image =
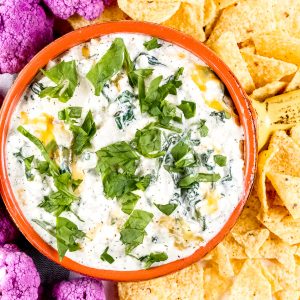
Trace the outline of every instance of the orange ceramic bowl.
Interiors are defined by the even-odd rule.
[[[70,33],[56,40],[37,54],[21,72],[9,92],[2,107],[0,117],[0,163],[0,173],[2,188],[2,195],[7,208],[11,216],[21,231],[32,245],[50,259],[66,268],[76,272],[101,279],[120,281],[135,281],[155,278],[181,269],[199,260],[219,243],[232,228],[241,212],[252,188],[256,169],[257,152],[255,122],[250,103],[245,92],[235,77],[226,65],[210,50],[206,46],[190,37],[179,32],[165,27],[149,23],[127,21],[123,22],[107,23],[90,26]],[[195,251],[191,256],[160,266],[146,270],[128,271],[114,271],[91,268],[77,263],[66,257],[60,263],[57,251],[45,242],[34,230],[24,216],[14,195],[8,175],[6,163],[6,143],[11,117],[25,89],[36,75],[48,62],[72,47],[89,40],[100,36],[118,32],[147,34],[175,44],[191,52],[209,65],[224,83],[236,107],[245,136],[244,149],[244,188],[238,204],[227,222],[219,233],[204,246]]]

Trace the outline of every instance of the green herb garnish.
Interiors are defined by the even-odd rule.
[[[139,260],[143,261],[145,264],[145,269],[147,269],[151,267],[153,263],[164,261],[168,259],[168,255],[164,252],[153,252],[146,256],[140,258]]]
[[[196,112],[196,104],[195,102],[187,101],[182,101],[180,105],[178,106],[177,106],[183,113],[186,119],[189,119],[195,116]]]
[[[214,155],[214,160],[216,164],[222,167],[226,166],[227,162],[227,157],[222,155]]]
[[[134,209],[134,208],[140,197],[137,195],[133,193],[129,193],[124,195],[120,198],[121,206],[121,208],[123,212],[130,215]]]
[[[135,248],[139,245],[143,243],[144,238],[147,233],[146,233],[145,229],[152,219],[153,218],[153,214],[146,211],[140,210],[134,210],[125,223],[122,228],[120,232],[121,237],[121,241],[125,244],[125,253],[128,254]]]
[[[198,126],[198,129],[201,137],[206,137],[208,135],[208,131],[209,131],[207,126],[205,125],[206,121],[206,120],[201,119]]]
[[[155,49],[155,48],[159,48],[163,45],[158,43],[158,39],[156,38],[152,38],[152,39],[143,43],[144,47],[149,51]]]
[[[218,174],[214,173],[210,174],[204,173],[197,173],[199,174],[195,174],[189,175],[183,178],[179,181],[179,187],[184,188],[190,188],[194,183],[199,182],[216,182],[222,177]]]
[[[91,111],[89,111],[85,118],[85,119],[81,126],[73,125],[72,124],[70,128],[74,135],[72,147],[72,149],[76,155],[80,155],[85,149],[90,147],[91,145],[91,140],[95,134],[96,132],[96,127]]]
[[[172,214],[177,207],[179,205],[175,204],[170,204],[172,203],[166,204],[158,204],[154,203],[155,206],[163,213],[168,216]]]
[[[57,85],[53,87],[48,87],[41,90],[39,94],[41,98],[48,96],[52,98],[58,98],[62,102],[67,102],[73,95],[78,83],[78,78],[77,74],[75,60],[71,61],[63,61],[58,64],[52,68],[48,70],[41,70],[43,74],[53,81]]]
[[[82,111],[82,107],[68,107],[61,111],[59,111],[58,116],[59,120],[62,120],[71,125],[76,123],[76,119],[82,118],[81,117]]]
[[[115,260],[109,253],[108,255],[108,251],[109,247],[107,246],[103,252],[100,257],[101,260],[104,261],[109,262],[107,263],[112,264]]]

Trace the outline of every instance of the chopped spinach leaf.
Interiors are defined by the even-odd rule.
[[[152,38],[152,39],[143,43],[144,47],[149,51],[154,49],[162,47],[162,46],[163,45],[158,43],[158,39],[156,38]]]
[[[208,161],[210,157],[213,152],[213,150],[208,150],[207,153],[201,153],[199,157],[202,165],[207,168],[207,170],[211,171],[212,169],[213,171],[213,166],[209,165]]]
[[[230,119],[231,118],[231,114],[230,113],[226,111],[221,111],[217,112],[213,111],[215,112],[211,112],[210,115],[211,116],[215,117],[216,119],[222,121],[220,122],[225,122],[226,119]]]
[[[232,173],[231,168],[230,166],[228,174],[222,179],[222,182],[229,181],[233,180],[232,179]]]
[[[226,156],[220,155],[214,155],[214,160],[216,164],[222,167],[226,166],[227,162],[227,160]]]
[[[82,107],[69,107],[64,109],[60,111],[59,110],[58,116],[59,120],[62,120],[69,124],[74,124],[76,123],[76,119],[80,118],[82,113]]]
[[[196,161],[194,155],[191,151],[191,149],[187,144],[182,141],[181,141],[178,143],[172,148],[171,153],[175,161],[175,167],[177,168],[181,168],[188,167],[194,165]]]
[[[108,81],[115,75],[124,67],[129,74],[133,69],[133,64],[131,60],[128,52],[122,38],[117,38],[112,42],[111,46],[96,65],[93,66],[87,74],[87,79],[91,82],[95,89],[95,95],[99,96],[103,88],[105,83]]]
[[[134,210],[125,223],[122,228],[120,232],[121,237],[121,241],[125,244],[125,253],[128,254],[135,248],[139,245],[143,243],[144,238],[147,233],[146,233],[145,229],[152,219],[153,218],[153,214],[146,211],[140,210]]]
[[[205,125],[206,121],[206,120],[201,119],[198,126],[198,129],[201,137],[206,137],[208,135],[208,131],[209,131],[207,126]]]
[[[183,178],[179,181],[179,187],[184,188],[190,188],[194,183],[199,182],[214,182],[218,181],[221,177],[219,174],[213,173],[209,174],[205,173],[199,173],[197,174],[192,174],[187,176]]]
[[[37,95],[41,94],[40,93],[44,88],[43,84],[38,82],[34,82],[32,83],[31,83],[29,87],[30,87],[31,91]]]
[[[115,260],[109,253],[108,255],[108,251],[109,247],[107,246],[103,252],[100,257],[101,260],[104,261],[109,262],[107,263],[112,264]]]
[[[76,68],[76,64],[74,60],[72,61],[63,61],[58,64],[52,68],[48,70],[41,70],[43,74],[53,81],[57,85],[53,87],[52,86],[42,89],[39,94],[41,98],[48,96],[52,98],[58,98],[62,102],[67,102],[73,95],[78,83],[78,78]]]
[[[195,102],[187,101],[182,101],[180,105],[178,107],[183,113],[186,119],[189,119],[195,116],[196,112],[196,104]]]
[[[149,55],[149,54],[145,52],[141,52],[141,54],[140,52],[134,60],[133,63],[136,64],[138,59],[143,56],[146,56],[148,61],[148,64],[151,65],[160,65],[165,66],[165,64],[161,63],[155,56]]]
[[[96,132],[96,127],[91,111],[89,111],[86,116],[84,121],[81,126],[73,125],[72,124],[70,128],[74,135],[72,147],[72,149],[76,155],[80,155],[85,149],[90,147],[91,145],[91,140],[95,134]]]
[[[177,208],[178,204],[171,204],[173,203],[165,204],[158,204],[154,203],[155,206],[163,213],[168,216],[172,214],[176,208]]]
[[[168,257],[167,253],[163,252],[153,252],[146,256],[140,258],[141,261],[145,262],[145,269],[147,269],[151,267],[153,263],[164,261],[168,259]]]
[[[129,123],[135,118],[134,116],[133,107],[131,106],[127,106],[124,110],[118,111],[114,116],[116,124],[119,129],[123,129],[124,127],[128,126]]]
[[[124,195],[120,198],[121,206],[121,208],[123,212],[130,215],[134,209],[135,206],[140,197],[137,195],[133,193],[129,193]]]

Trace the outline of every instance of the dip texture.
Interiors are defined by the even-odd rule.
[[[177,46],[145,35],[135,34],[111,34],[75,47],[53,61],[35,78],[24,94],[12,117],[7,144],[7,164],[11,183],[14,193],[25,216],[33,227],[47,243],[58,249],[61,259],[66,256],[84,265],[96,268],[120,270],[137,270],[169,262],[186,257],[205,244],[219,232],[238,203],[243,189],[243,172],[244,164],[241,148],[243,132],[223,84],[203,62],[192,54]]]

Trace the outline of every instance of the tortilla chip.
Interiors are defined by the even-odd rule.
[[[236,233],[232,233],[233,236],[236,241],[245,248],[245,252],[249,258],[253,258],[257,255],[260,248],[265,242],[269,236],[269,231],[266,229],[259,229],[255,230],[252,230],[245,233],[241,235]]]
[[[254,90],[250,97],[258,101],[263,101],[268,98],[272,97],[283,91],[287,84],[286,82],[279,81],[275,81],[270,83],[269,83],[264,86]]]
[[[276,24],[273,9],[273,0],[250,0],[252,1],[245,0],[241,0],[235,5],[230,6],[224,9],[216,25],[209,38],[208,43],[210,46],[215,41],[225,32],[229,31],[233,33],[238,43],[242,42],[256,35],[274,30],[276,29]]]
[[[97,18],[89,21],[80,16],[75,14],[68,19],[68,21],[74,29],[78,29],[87,26],[100,23],[114,21],[119,21],[131,19],[117,6],[119,5],[114,5],[106,8],[105,9],[101,15]]]
[[[218,264],[219,270],[219,274],[224,277],[230,277],[234,276],[234,273],[233,268],[230,261],[230,258],[227,251],[225,246],[221,243],[213,250],[213,255],[214,261]]]
[[[118,283],[119,296],[120,300],[153,299],[186,299],[203,300],[203,268],[198,262],[178,272],[159,278],[146,281],[121,283]]]
[[[235,38],[233,32],[224,32],[211,46],[212,50],[214,50],[219,57],[224,60],[232,71],[236,76],[241,83],[246,92],[249,93],[254,90],[254,84],[250,74],[247,68],[247,66],[240,52]]]
[[[240,0],[218,0],[216,1],[219,8],[219,9],[223,9],[229,6],[238,2]]]
[[[196,39],[203,41],[206,39],[205,34],[203,29],[204,11],[204,0],[200,0],[200,1],[193,3],[182,2],[179,10],[169,19],[162,24],[164,25],[181,31],[192,36]]]
[[[171,17],[176,13],[180,6],[181,2],[180,0],[154,0],[150,1],[146,0],[118,0],[118,4],[121,10],[133,19],[140,21],[146,21],[150,22],[161,23],[167,20]]]
[[[244,59],[247,64],[248,69],[254,81],[256,87],[261,87],[269,83],[280,80],[282,78],[291,74],[293,74],[298,70],[296,65],[284,62],[283,61],[258,55],[245,52],[242,48],[241,52]]]
[[[289,289],[290,290],[280,291],[275,294],[275,299],[278,300],[299,300],[300,296],[300,291],[291,290]]]
[[[274,259],[278,260],[278,262],[282,264],[282,266],[288,270],[293,271],[295,270],[295,262],[294,255],[297,249],[297,246],[291,246],[283,242],[278,238],[272,235],[265,241],[265,242],[262,246],[259,251],[260,257],[268,259]]]
[[[275,293],[283,289],[282,288],[282,287],[278,281],[278,279],[274,277],[264,264],[264,260],[260,260],[260,265],[262,273],[267,279],[271,285],[272,289],[272,293]]]
[[[231,233],[229,233],[222,242],[222,244],[225,248],[228,255],[230,259],[237,259],[242,260],[247,258],[244,247],[239,244],[233,237]]]
[[[290,131],[290,136],[294,141],[296,143],[300,146],[300,125],[295,125],[297,126],[292,127]]]
[[[226,299],[234,300],[239,299],[261,299],[268,300],[268,299],[272,300],[271,286],[267,279],[264,276],[259,265],[250,260],[246,260],[239,274],[235,278],[234,282],[230,290]]]
[[[246,46],[242,45],[242,47],[240,51],[243,53],[255,54],[256,51],[254,45],[249,45]],[[247,43],[248,44],[248,40]],[[242,42],[241,44],[243,44]]]
[[[273,233],[285,242],[290,245],[295,245],[300,243],[300,219],[295,220],[289,215],[284,216],[284,214],[288,213],[284,207],[276,207],[276,209],[272,209],[262,215],[262,214],[258,215],[257,217],[262,223],[265,226]]]
[[[205,26],[211,23],[216,17],[218,13],[217,5],[216,4],[214,0],[205,0],[204,7],[204,17],[203,26]]]
[[[257,191],[258,197],[261,203],[261,208],[263,212],[267,212],[269,208],[269,205],[267,197],[266,182],[266,174],[269,169],[269,164],[270,162],[276,154],[278,150],[276,146],[272,146],[274,147],[269,147],[269,149],[261,152],[258,157],[258,166],[256,182],[257,187]]]
[[[217,269],[216,265],[212,265],[204,268],[204,299],[207,300],[218,300],[222,298],[222,297],[230,286],[232,282],[231,279],[222,277],[218,272]]]
[[[292,79],[287,86],[284,92],[288,92],[293,91],[299,89],[300,89],[300,69],[297,70],[299,71],[297,71]]]
[[[278,148],[278,150],[272,159],[271,159],[268,172],[275,172],[297,177],[300,177],[300,147],[294,142],[292,138],[287,135],[285,131],[276,131],[271,138],[269,148],[273,146]]]
[[[287,209],[294,219],[300,218],[300,177],[296,177],[288,175],[278,173],[274,172],[267,172],[267,176],[270,180],[277,193],[282,200]]]
[[[257,52],[260,55],[269,57],[281,60],[286,62],[295,64],[299,66],[300,64],[300,39],[292,37],[280,32],[274,32],[272,33],[255,36],[253,38]]]
[[[281,31],[286,33],[291,36],[298,37],[299,39],[300,35],[300,24],[299,20],[300,10],[300,4],[299,0],[285,0],[283,1],[277,1],[276,0],[274,9],[275,13],[275,16],[277,24],[277,28]]]

